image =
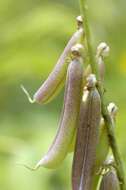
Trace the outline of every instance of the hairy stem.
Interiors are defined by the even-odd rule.
[[[117,172],[118,177],[120,181],[120,189],[122,190],[126,190],[126,182],[124,169],[122,160],[121,158],[119,149],[117,143],[115,135],[113,123],[109,114],[107,110],[106,103],[104,99],[104,93],[103,86],[101,86],[101,83],[99,83],[98,88],[99,93],[101,97],[102,107],[102,114],[104,118],[107,128],[107,129],[109,140],[110,145],[115,159]],[[99,77],[98,72],[96,67],[95,58],[93,54],[93,52],[91,44],[90,33],[89,28],[87,15],[86,0],[79,0],[80,4],[80,6],[81,16],[82,16],[84,21],[83,24],[84,29],[85,33],[85,38],[87,53],[90,65],[91,65],[92,71],[92,72],[96,74],[98,81],[99,79]]]

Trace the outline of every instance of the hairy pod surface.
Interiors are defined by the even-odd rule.
[[[99,94],[96,88],[92,88],[89,92],[88,96],[85,102],[83,101],[82,101],[80,113],[79,124],[77,133],[77,137],[75,150],[73,163],[72,174],[72,182],[73,190],[91,190],[92,176],[94,168],[96,153],[96,147],[98,142],[99,136],[99,127],[101,115],[101,103]]]
[[[80,29],[75,32],[69,41],[60,57],[56,65],[53,70],[50,74],[47,79],[37,91],[32,99],[36,102],[43,104],[45,104],[52,100],[60,91],[64,85],[65,82],[68,65],[69,64],[67,60],[66,62],[66,59],[70,53],[71,51],[72,46],[76,44],[81,37],[83,33],[83,29],[80,28]]]
[[[98,190],[120,190],[119,183],[119,181],[117,177],[116,173],[114,169],[111,170],[106,174],[103,176],[100,186],[100,189]]]
[[[64,159],[68,152],[69,147],[75,132],[75,130],[77,126],[81,100],[82,94],[82,87],[83,71],[83,67],[79,60],[75,58],[70,64],[68,68],[66,86],[64,100],[64,104],[59,125],[59,129],[58,130],[55,138],[49,150],[45,156],[40,160],[36,166],[36,168],[40,167],[41,166],[48,168],[57,168],[61,163]]]

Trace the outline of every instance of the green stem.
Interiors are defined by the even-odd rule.
[[[114,124],[111,119],[110,115],[108,113],[106,106],[102,103],[102,114],[104,118],[107,128],[109,140],[110,145],[115,159],[116,167],[117,175],[120,182],[120,189],[122,190],[126,190],[126,182],[124,169],[122,160],[121,159],[120,151],[119,150],[116,139],[115,134],[115,129],[114,131],[115,127]],[[103,102],[105,101],[101,101]]]
[[[95,174],[93,177],[92,183],[91,190],[97,190],[98,183],[100,178],[100,176]]]
[[[85,38],[84,45],[86,45],[87,54],[89,61],[88,59],[90,66],[91,64],[92,70],[93,71],[91,72],[96,73],[96,69],[95,62],[93,54],[93,50],[91,44],[90,33],[88,25],[87,12],[86,4],[86,0],[79,0],[80,2],[80,7],[81,15],[83,19],[84,23],[83,21],[84,34],[85,32]]]
[[[107,128],[107,129],[109,140],[110,145],[115,159],[117,169],[117,173],[120,183],[120,189],[122,190],[126,190],[126,183],[125,174],[123,166],[123,163],[121,158],[119,149],[117,143],[115,135],[113,123],[109,114],[107,110],[106,103],[104,99],[104,93],[102,85],[99,82],[98,89],[99,93],[101,97],[102,109],[102,114],[104,118]],[[85,33],[85,38],[87,53],[90,65],[91,65],[92,71],[92,72],[96,74],[98,81],[99,79],[99,75],[96,66],[95,59],[93,53],[92,47],[91,44],[90,33],[88,23],[87,13],[86,4],[86,0],[79,0],[80,4],[80,7],[81,15],[84,21],[83,24],[84,29]]]

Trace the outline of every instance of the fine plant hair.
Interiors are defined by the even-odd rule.
[[[109,190],[108,188],[112,188],[110,190],[126,190],[126,181],[122,158],[121,158],[115,134],[116,116],[118,109],[116,105],[112,102],[107,105],[105,98],[104,80],[105,78],[105,59],[109,54],[110,49],[106,42],[101,42],[98,46],[95,54],[92,47],[92,46],[88,21],[86,0],[79,0],[80,8],[80,16],[77,17],[77,30],[74,32],[67,45],[60,57],[56,65],[46,80],[36,92],[32,100],[24,87],[22,88],[31,103],[46,104],[54,99],[65,85],[64,101],[58,129],[57,133],[48,151],[33,168],[24,165],[29,169],[36,170],[41,167],[45,167],[51,169],[55,169],[61,165],[63,161],[70,152],[73,152],[73,159],[71,175],[71,190]]]

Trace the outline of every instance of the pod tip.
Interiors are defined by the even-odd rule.
[[[39,169],[41,166],[41,162],[39,161],[35,166],[35,170]]]
[[[106,160],[105,159],[104,165],[111,165],[115,163],[113,155],[109,155]]]
[[[76,45],[72,46],[71,51],[72,55],[75,57],[79,57],[83,54],[84,48],[84,46],[82,44],[78,43]]]
[[[99,56],[106,57],[109,55],[110,49],[110,48],[105,42],[102,42],[98,45],[97,50],[97,54],[98,58]]]
[[[90,74],[87,78],[87,86],[88,88],[92,88],[95,87],[97,82],[96,77],[94,74]]]
[[[109,104],[107,107],[109,113],[114,119],[116,115],[117,115],[118,109],[118,108],[115,103],[112,102],[110,103]]]
[[[46,163],[48,159],[49,158],[45,155],[42,159],[39,160],[35,166],[35,169],[37,169],[41,167],[41,166],[46,167],[47,163]]]
[[[78,29],[82,27],[83,23],[83,19],[81,15],[77,16],[76,18]]]
[[[30,95],[23,85],[22,85],[20,86],[23,91],[27,97],[30,103],[34,103],[36,101],[30,97]]]

